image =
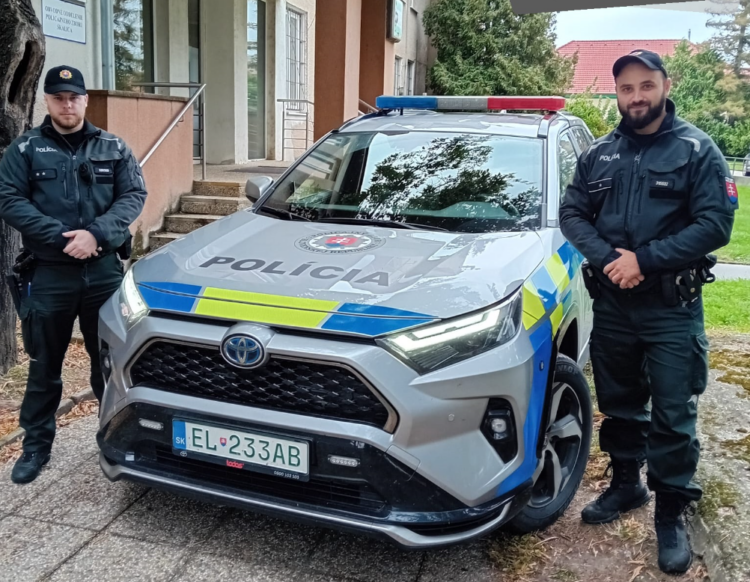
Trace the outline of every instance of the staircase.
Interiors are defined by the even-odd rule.
[[[181,196],[178,213],[165,216],[163,230],[150,235],[149,240],[151,252],[195,230],[223,217],[251,205],[244,193],[244,186],[238,183],[224,182],[194,181],[192,193]]]

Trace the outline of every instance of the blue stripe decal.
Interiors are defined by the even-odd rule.
[[[177,449],[186,449],[186,440],[185,423],[182,421],[173,420],[173,447]]]
[[[548,319],[530,335],[530,340],[534,350],[532,386],[528,409],[524,425],[523,437],[524,441],[524,456],[522,464],[500,484],[497,492],[498,496],[505,494],[532,478],[537,464],[536,450],[547,383],[547,374],[552,371],[550,362],[552,350],[552,328],[551,323]],[[544,369],[540,369],[542,364]]]
[[[345,303],[337,309],[338,313],[371,315],[372,316],[422,318],[429,320],[434,319],[433,316],[419,313],[381,306],[377,306],[362,304]]]
[[[173,311],[184,313],[191,313],[194,305],[198,298],[179,295],[172,293],[160,291],[139,285],[139,290],[144,301],[150,309]],[[196,293],[200,292],[201,287],[194,287]]]
[[[382,334],[395,332],[407,328],[426,323],[431,320],[419,319],[390,318],[378,317],[369,317],[338,314],[334,314],[322,325],[320,329],[326,330],[352,333],[369,336],[377,336]]]
[[[571,249],[571,245],[566,241],[558,250],[557,252],[566,268],[569,277],[572,281],[575,273],[575,266],[573,256],[573,252]]]
[[[545,311],[549,311],[557,305],[557,288],[550,276],[546,268],[541,268],[532,276],[531,280],[537,290],[539,296],[542,300],[544,305]]]

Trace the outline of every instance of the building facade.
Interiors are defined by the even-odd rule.
[[[90,88],[189,97],[197,88],[175,87],[168,84],[205,84],[205,120],[200,115],[199,101],[193,110],[194,156],[198,159],[204,134],[208,164],[237,164],[252,160],[289,160],[299,155],[315,138],[362,111],[359,100],[372,105],[377,94],[423,94],[430,48],[420,20],[428,0],[31,0],[43,26],[47,47],[46,69],[64,63],[81,69]],[[44,113],[41,82],[34,122],[40,122]],[[329,108],[328,96],[338,93],[348,106]],[[338,61],[358,65],[344,67],[347,77],[330,65]],[[165,129],[171,120],[164,120]]]

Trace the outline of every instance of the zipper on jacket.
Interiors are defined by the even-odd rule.
[[[63,164],[61,170],[62,170],[63,178],[64,194],[65,200],[69,198],[68,190],[67,175],[67,169],[66,164]]]
[[[628,194],[626,202],[625,213],[625,222],[624,224],[626,237],[629,245],[632,247],[632,239],[630,229],[630,220],[632,212],[631,210],[633,203],[632,199],[634,194],[633,189],[633,182],[637,183],[638,171],[640,163],[644,151],[641,147],[638,153],[635,157],[632,165],[630,182],[628,190]]]
[[[644,194],[644,180],[646,176],[646,172],[640,174],[638,185],[638,195],[637,214],[639,215],[641,214],[642,202]]]
[[[83,227],[82,206],[81,204],[82,198],[80,191],[80,185],[78,179],[78,172],[74,170],[74,177],[76,185],[77,200],[79,217],[79,226],[82,230]],[[75,153],[72,158],[75,163],[76,157]]]

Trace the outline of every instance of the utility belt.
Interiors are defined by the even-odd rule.
[[[657,275],[659,282],[651,288],[648,292],[660,294],[665,305],[669,307],[677,306],[681,301],[690,303],[701,297],[703,285],[715,282],[715,276],[711,271],[717,260],[715,255],[709,254],[690,266],[681,270],[673,271],[663,271]],[[602,293],[602,285],[597,279],[594,269],[588,260],[584,260],[581,267],[585,286],[592,299],[598,299]]]

